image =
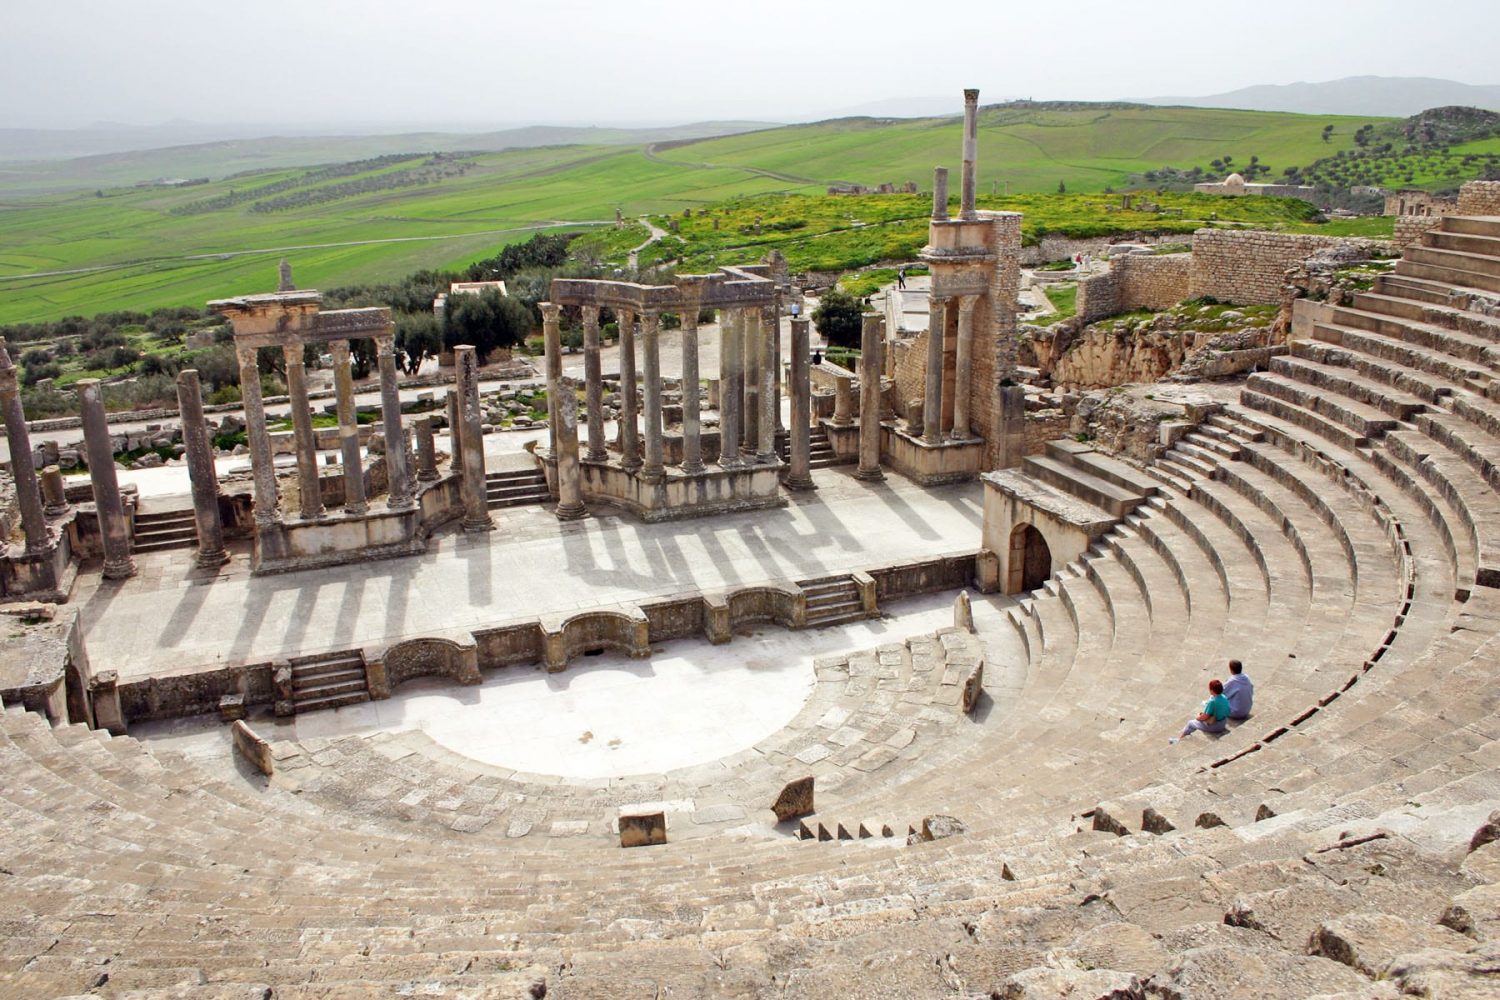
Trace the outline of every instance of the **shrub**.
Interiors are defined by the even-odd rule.
[[[849,348],[859,346],[862,324],[862,309],[860,301],[852,295],[832,287],[822,295],[818,307],[812,312],[812,318],[819,333],[828,344]]]

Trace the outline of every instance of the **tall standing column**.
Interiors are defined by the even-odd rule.
[[[385,439],[385,456],[389,481],[388,508],[394,510],[409,510],[414,504],[413,492],[407,460],[407,450],[403,432],[398,383],[394,354],[393,333],[387,333],[376,338],[382,410],[382,423]]]
[[[880,466],[881,358],[882,339],[881,318],[878,314],[867,313],[862,316],[861,359],[860,368],[861,392],[859,427],[858,467],[855,475],[859,480],[878,481],[885,479]]]
[[[254,491],[253,517],[256,524],[263,527],[279,524],[281,520],[273,456],[268,435],[255,347],[237,344],[236,351],[239,367],[242,402],[245,413],[247,442],[251,460]]]
[[[137,570],[131,555],[129,534],[115,470],[114,456],[98,379],[83,379],[75,383],[78,393],[89,469],[104,551],[103,576],[108,579],[123,579],[134,575]]]
[[[551,405],[552,396],[557,392],[562,375],[562,366],[560,332],[560,306],[554,303],[542,302],[537,305],[543,317],[545,382],[549,403],[548,409],[549,447],[555,454],[557,446],[557,408]]]
[[[659,342],[659,314],[647,311],[642,318],[645,421],[645,459],[642,475],[647,482],[660,482],[664,474],[663,418]]]
[[[303,344],[283,345],[288,387],[291,403],[300,499],[299,506],[302,518],[314,518],[320,516],[324,511],[319,480],[316,443],[307,390]]]
[[[454,430],[455,439],[462,439],[459,453],[462,457],[461,495],[464,509],[461,528],[469,533],[492,530],[493,526],[488,509],[487,482],[478,387],[478,361],[476,347],[469,345],[456,345],[454,351],[457,407],[459,411],[458,425]],[[549,410],[554,398],[549,385]]]
[[[783,372],[782,353],[783,341],[781,325],[782,306],[779,297],[772,315],[773,319],[772,325],[773,335],[771,347],[771,367],[773,371],[773,406],[774,424],[777,431],[784,430],[782,411],[783,387]]]
[[[949,217],[948,212],[948,169],[940,166],[934,168],[934,184],[932,213],[931,217],[933,221],[947,221]]]
[[[635,471],[641,467],[636,386],[635,343],[634,328],[635,318],[633,313],[621,310],[619,314],[620,334],[621,427],[620,432],[622,455],[622,467],[628,471]]]
[[[348,340],[336,340],[329,343],[334,366],[337,414],[344,480],[344,509],[347,514],[360,515],[367,512],[368,506],[366,495],[363,464],[354,396],[350,346]]]
[[[681,329],[681,394],[683,417],[683,473],[696,476],[704,471],[701,448],[699,347],[697,325],[700,299],[697,284],[679,280],[678,285],[684,296],[680,311]]]
[[[183,441],[190,479],[198,544],[196,562],[199,567],[208,568],[219,566],[229,559],[224,544],[217,475],[212,447],[205,422],[199,374],[195,369],[179,371],[176,382]]]
[[[964,114],[963,164],[960,218],[964,221],[972,221],[977,219],[976,204],[977,134],[977,104],[979,91],[975,89],[964,89],[965,110]]]
[[[558,446],[555,452],[559,499],[554,515],[560,520],[575,520],[586,516],[588,512],[581,495],[576,384],[572,379],[561,379],[558,400]],[[655,326],[651,321],[655,317],[648,317],[648,326]]]
[[[720,310],[720,444],[719,465],[725,469],[737,467],[740,463],[739,453],[741,440],[740,423],[742,398],[741,387],[741,312],[737,308]]]
[[[960,298],[956,349],[952,438],[956,440],[967,440],[970,436],[970,402],[972,382],[972,362],[973,316],[978,296],[968,295]]]
[[[4,339],[0,337],[0,402],[9,448],[11,469],[16,485],[27,552],[35,554],[45,550],[50,539],[23,407],[20,400],[17,373],[6,348]]]
[[[588,438],[587,458],[591,461],[602,462],[608,460],[604,432],[601,353],[599,321],[600,309],[596,306],[585,306],[581,309],[584,335],[586,397]]]
[[[929,325],[926,364],[925,395],[922,412],[924,442],[930,445],[938,445],[942,437],[942,397],[944,352],[943,347],[946,325],[946,301],[935,294],[929,294]]]
[[[761,310],[760,330],[757,340],[759,365],[757,450],[756,459],[758,464],[775,464],[777,460],[775,438],[777,402],[775,393],[776,345],[778,321],[777,308],[774,304]]]
[[[758,451],[759,429],[759,394],[761,349],[760,340],[762,323],[760,309],[748,308],[741,311],[740,342],[741,378],[737,386],[742,395],[741,456],[747,463],[754,463]]]
[[[804,318],[799,317],[791,319],[791,353],[789,387],[791,400],[790,433],[790,467],[785,484],[791,490],[806,490],[816,488],[810,473],[810,429],[811,417],[810,348],[809,321]]]

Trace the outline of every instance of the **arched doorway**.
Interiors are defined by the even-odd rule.
[[[1040,531],[1030,524],[1018,524],[1011,533],[1007,593],[1029,592],[1041,586],[1052,575],[1050,550]]]

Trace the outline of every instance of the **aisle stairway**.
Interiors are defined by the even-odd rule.
[[[546,503],[550,498],[545,476],[540,470],[530,469],[490,472],[486,477],[487,500],[489,509]]]
[[[133,553],[144,553],[196,546],[196,523],[192,508],[177,510],[149,511],[137,510],[134,517]]]

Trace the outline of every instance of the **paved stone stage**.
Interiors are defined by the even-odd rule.
[[[139,575],[122,583],[103,582],[96,571],[81,575],[77,595],[94,667],[117,670],[122,681],[158,673],[378,644],[538,615],[767,581],[801,579],[972,549],[979,534],[981,493],[978,483],[925,490],[893,475],[886,483],[862,484],[840,468],[817,471],[818,491],[793,495],[786,509],[650,525],[601,509],[595,518],[564,524],[541,506],[494,511],[497,530],[474,539],[452,531],[438,536],[425,556],[252,579],[243,550],[215,577],[196,576],[177,552],[138,556]]]

